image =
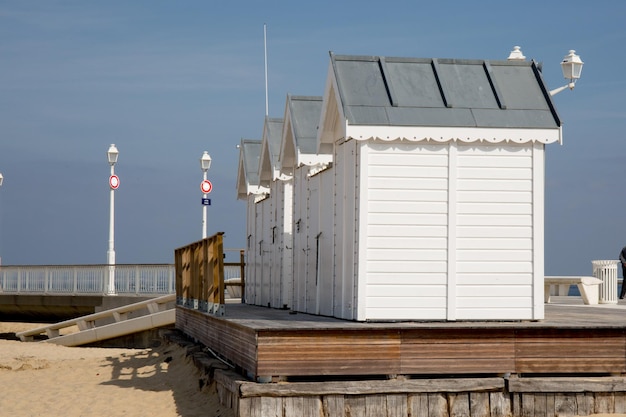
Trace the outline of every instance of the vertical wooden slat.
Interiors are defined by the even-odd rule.
[[[554,393],[550,393],[546,395],[546,417],[555,417],[556,413],[555,403],[556,399],[556,397]]]
[[[181,249],[176,249],[174,254],[175,276],[175,291],[177,299],[177,305],[181,305],[182,301],[182,258]]]
[[[406,417],[408,414],[407,394],[403,394],[401,395],[387,395],[387,417]]]
[[[345,398],[346,410],[346,417],[356,417],[365,416],[366,404],[364,396],[348,396]]]
[[[622,392],[616,392],[615,395],[615,411],[613,411],[617,414],[625,414],[626,412],[626,393]]]
[[[606,414],[613,413],[614,407],[614,395],[611,393],[595,393],[595,399],[594,412],[597,414]]]
[[[300,417],[317,417],[322,416],[323,409],[322,402],[321,398],[316,396],[308,396],[304,398],[303,404],[304,406],[304,412]]]
[[[213,279],[214,285],[216,289],[216,303],[224,304],[225,300],[224,291],[224,271],[223,248],[223,233],[221,232],[214,236],[215,240],[214,245],[214,250],[215,262],[213,272]]]
[[[186,300],[190,308],[206,309],[207,304],[217,304],[221,305],[225,303],[224,289],[223,231],[215,235],[175,250],[176,284],[177,298]]]
[[[534,412],[533,417],[546,417],[547,413],[546,404],[547,406],[547,397],[545,393],[535,393],[534,398]]]
[[[490,400],[490,411],[492,417],[508,417],[512,415],[511,405],[505,396],[505,394],[501,392],[493,392],[489,394]]]
[[[261,397],[249,397],[247,398],[241,398],[239,404],[239,417],[262,417],[261,401]]]
[[[473,392],[469,394],[470,408],[470,415],[473,417],[490,417],[489,396],[489,392]]]
[[[326,395],[323,399],[323,404],[324,416],[345,417],[345,403],[343,395]]]
[[[261,397],[261,412],[260,416],[265,417],[283,417],[283,398],[279,397]]]
[[[408,406],[409,416],[411,417],[428,416],[428,398],[427,394],[411,394],[408,398]]]
[[[442,393],[435,393],[433,394],[428,394],[428,417],[449,417],[448,406],[446,395]]]
[[[581,416],[587,416],[593,414],[594,406],[594,397],[593,393],[577,393],[576,396],[577,407],[578,409],[577,413]],[[616,413],[619,413],[616,409]]]
[[[470,417],[470,410],[469,397],[468,393],[449,393],[448,398],[450,414],[453,417]]]
[[[521,412],[520,417],[535,417],[535,395],[532,393],[521,393]]]
[[[363,415],[366,417],[375,417],[386,416],[386,397],[383,395],[368,395],[365,399],[365,410],[367,412]]]
[[[286,397],[284,403],[284,413],[285,417],[302,417],[304,413],[304,404],[303,397]]]
[[[559,394],[561,393],[555,395],[555,412],[557,416],[575,416],[577,411],[576,402],[576,398],[574,394]]]

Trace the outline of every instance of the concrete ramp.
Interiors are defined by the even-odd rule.
[[[66,346],[78,346],[115,338],[152,329],[171,325],[175,323],[175,294],[165,296],[144,301],[61,322],[23,332],[15,333],[22,341],[33,341],[36,335],[46,334],[49,338],[43,341]],[[128,318],[133,314],[139,315],[138,317]],[[70,331],[76,329],[77,326],[79,331]],[[98,322],[107,324],[98,325]]]

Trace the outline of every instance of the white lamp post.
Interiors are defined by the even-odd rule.
[[[203,181],[201,187],[203,194],[203,198],[202,205],[203,209],[202,218],[202,237],[203,239],[207,237],[207,204],[205,204],[207,197],[206,187],[207,181],[207,173],[210,167],[211,163],[211,158],[207,151],[205,151],[200,159],[201,168],[203,173]],[[210,193],[210,188],[208,188],[208,189]]]
[[[108,282],[107,295],[116,295],[115,286],[115,261],[114,238],[114,191],[119,187],[119,179],[114,172],[114,166],[117,161],[119,153],[115,145],[111,144],[108,150],[107,154],[110,167],[110,176],[109,180],[110,190],[110,206],[109,229],[109,237],[107,254],[108,272]]]
[[[582,70],[583,64],[584,64],[580,57],[576,54],[574,50],[570,50],[568,55],[565,56],[561,64],[563,75],[565,79],[569,80],[569,83],[563,86],[556,89],[550,91],[550,95],[553,96],[564,90],[568,88],[573,91],[576,81],[580,78]]]

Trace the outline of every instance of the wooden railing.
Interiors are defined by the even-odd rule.
[[[224,266],[228,266],[232,271],[240,264],[240,284],[243,289],[244,275],[244,255],[242,250],[240,254],[240,263],[224,263],[223,232],[219,232],[215,235],[193,243],[175,250],[176,292],[176,301],[178,305],[217,315],[223,315],[224,311],[225,297]]]

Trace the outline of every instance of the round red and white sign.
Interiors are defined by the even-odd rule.
[[[114,190],[118,188],[120,183],[119,177],[116,175],[111,175],[109,179],[110,188]]]
[[[201,191],[205,194],[207,194],[211,192],[212,190],[212,183],[208,180],[203,180],[201,183]]]

